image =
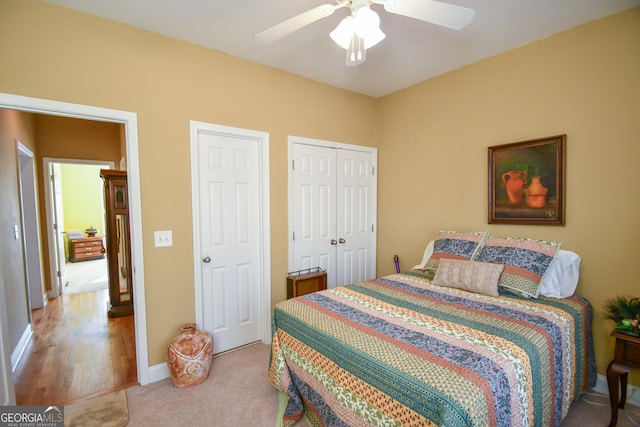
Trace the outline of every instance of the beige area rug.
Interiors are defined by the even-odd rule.
[[[124,389],[116,392],[81,401],[64,407],[64,425],[71,427],[122,427],[127,425],[129,416],[128,415],[127,397]]]

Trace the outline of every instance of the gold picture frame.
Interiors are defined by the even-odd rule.
[[[493,224],[554,225],[565,225],[565,164],[566,134],[507,144],[488,147],[488,223]]]

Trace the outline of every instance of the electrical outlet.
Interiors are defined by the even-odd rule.
[[[155,231],[154,234],[154,243],[155,247],[166,247],[171,246],[173,245],[172,238],[172,232],[173,231],[170,230],[166,231]]]

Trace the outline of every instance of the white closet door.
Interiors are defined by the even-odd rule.
[[[336,149],[302,144],[293,144],[292,153],[292,181],[293,225],[294,232],[293,239],[293,271],[321,266],[327,273],[327,281],[328,287],[334,287],[336,283],[336,244],[332,244],[332,240],[336,240]]]
[[[375,278],[375,212],[376,206],[374,165],[375,154],[371,152],[299,143],[293,143],[291,149],[292,158],[290,203],[292,216],[291,269],[296,270],[318,267],[326,269],[329,288]]]
[[[337,153],[338,176],[337,213],[337,235],[338,239],[337,258],[338,285],[353,283],[373,278],[375,274],[373,247],[373,221],[375,212],[374,199],[372,192],[374,187],[373,182],[374,178],[371,153],[339,149]]]

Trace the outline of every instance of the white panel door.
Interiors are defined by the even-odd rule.
[[[329,288],[375,278],[375,213],[376,207],[374,165],[375,154],[371,152],[294,142],[291,147],[292,166],[291,173],[291,192],[290,196],[292,229],[291,254],[291,270],[298,270],[317,267],[326,269]]]
[[[260,340],[261,336],[260,299],[261,292],[260,261],[260,242],[259,175],[260,168],[258,141],[233,135],[199,132],[197,137],[198,167],[198,192],[200,200],[199,225],[202,260],[201,265],[203,315],[203,328],[214,335],[214,352],[218,353]]]
[[[292,151],[292,202],[294,207],[293,224],[294,233],[293,258],[293,271],[316,267],[320,267],[327,271],[328,288],[336,286],[336,186],[336,150],[331,148],[300,144],[293,144]]]
[[[375,272],[373,248],[373,220],[375,212],[373,189],[373,169],[371,153],[357,151],[337,149],[337,172],[338,177],[337,200],[337,234],[338,241],[336,263],[336,270],[341,276],[337,277],[337,284],[349,284],[374,278]]]

